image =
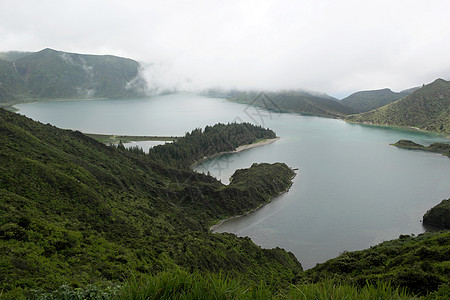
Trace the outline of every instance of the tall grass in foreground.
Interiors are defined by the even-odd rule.
[[[182,271],[176,271],[174,272],[165,272],[158,275],[139,279],[133,278],[129,279],[121,291],[120,296],[115,299],[132,299],[136,300],[145,299],[315,299],[319,300],[342,299],[354,300],[385,299],[420,299],[407,294],[405,290],[393,287],[385,283],[381,283],[376,286],[369,284],[361,289],[350,285],[340,284],[333,280],[328,280],[318,283],[292,286],[287,290],[274,293],[272,287],[262,284],[257,287],[246,288],[245,285],[221,275],[202,275],[198,273],[189,273]]]
[[[79,300],[86,299],[104,300],[111,299],[117,300],[178,299],[182,300],[187,299],[270,299],[304,299],[327,300],[335,299],[358,300],[410,299],[448,299],[448,289],[436,294],[431,294],[426,297],[414,297],[403,289],[394,287],[387,283],[380,282],[375,285],[369,284],[360,288],[344,283],[340,283],[336,280],[328,279],[318,283],[295,285],[283,290],[277,290],[275,285],[264,284],[248,287],[243,283],[219,274],[211,274],[207,275],[196,272],[190,273],[180,270],[159,273],[158,275],[150,275],[138,278],[134,277],[128,279],[121,285],[103,289],[92,286],[84,289],[79,288],[75,289],[64,286],[50,293],[39,293],[29,296],[16,294],[0,295],[1,299],[43,299],[47,300],[60,299],[68,300],[75,299]]]
[[[339,284],[332,280],[327,280],[319,283],[301,285],[297,286],[292,286],[286,297],[288,299],[343,299],[354,300],[391,299],[420,299],[407,294],[406,290],[392,287],[389,283],[380,283],[375,286],[371,284],[367,284],[365,287],[361,288],[345,284]]]
[[[133,277],[128,280],[123,287],[120,296],[116,299],[131,299],[135,300],[144,299],[244,299],[247,292],[237,281],[231,280],[221,275],[202,275],[198,273],[188,273],[184,271],[176,270],[178,271],[163,272],[155,276],[146,277],[138,279]]]

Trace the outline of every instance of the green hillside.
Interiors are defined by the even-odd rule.
[[[16,51],[9,51],[7,52],[0,52],[0,60],[11,61],[11,62],[23,57],[28,56],[26,55],[32,54],[32,52]]]
[[[306,271],[302,278],[306,282],[319,282],[326,278],[333,278],[339,281],[364,286],[368,283],[376,284],[380,282],[390,282],[392,285],[406,287],[415,293],[424,295],[439,289],[446,296],[437,299],[447,299],[450,294],[450,231],[430,232],[415,236],[403,235],[398,239],[381,243],[366,250],[346,252],[337,257]]]
[[[25,295],[39,299],[172,299],[176,297],[215,299],[297,299],[303,297],[315,299],[409,299],[413,297],[401,288],[425,295],[432,299],[437,295],[448,295],[450,239],[448,231],[424,234],[417,237],[402,236],[397,240],[386,242],[363,251],[349,252],[305,272],[293,254],[279,248],[263,249],[247,238],[239,238],[232,234],[212,234],[208,228],[220,219],[244,213],[257,207],[289,188],[294,172],[284,164],[253,164],[250,168],[236,171],[229,185],[224,185],[212,177],[190,171],[189,164],[192,155],[211,155],[228,147],[236,147],[254,140],[273,137],[275,132],[245,123],[209,126],[203,130],[196,129],[173,143],[158,147],[156,151],[146,155],[141,149],[107,146],[80,133],[39,123],[0,108],[0,250],[0,298],[19,299]],[[200,140],[205,150],[198,148]]]
[[[294,255],[281,249],[262,249],[247,238],[239,238],[231,234],[211,234],[208,228],[219,219],[241,214],[257,207],[289,188],[294,172],[284,164],[256,164],[249,169],[240,171],[240,179],[226,187],[212,177],[172,166],[137,149],[126,150],[122,147],[109,147],[79,133],[41,124],[19,115],[0,109],[0,250],[0,292],[11,294],[29,292],[33,289],[53,290],[65,284],[76,287],[92,284],[103,287],[121,282],[125,278],[178,269],[217,273],[221,272],[238,279],[244,276],[247,283],[277,279],[280,284],[286,284],[303,270]],[[209,127],[209,136],[219,136],[224,126]],[[258,183],[245,179],[259,176],[266,179]],[[233,135],[223,142],[234,143]],[[184,143],[185,154],[189,152],[188,143]],[[162,147],[172,148],[177,142]],[[229,125],[236,128],[240,125]]]
[[[434,207],[429,210],[423,217],[423,222],[424,224],[434,226],[438,228],[449,229],[450,229],[450,199],[446,199]]]
[[[437,80],[419,89],[402,99],[372,111],[356,115],[348,116],[347,120],[353,122],[384,125],[415,127],[425,130],[447,134],[450,134],[450,82],[438,78]]]
[[[389,89],[382,89],[380,90],[362,91],[354,93],[347,97],[341,100],[341,103],[353,109],[355,113],[360,113],[370,111],[386,105],[405,97],[413,91],[411,90],[397,93],[392,91]]]
[[[107,55],[86,55],[57,51],[50,49],[45,49],[34,53],[19,53],[22,55],[6,55],[0,56],[0,104],[8,104],[26,100],[81,98],[116,98],[137,97],[145,95],[146,89],[146,83],[140,73],[140,65],[134,60]],[[7,58],[1,61],[2,57]]]
[[[227,99],[230,101],[247,104],[278,112],[291,112],[324,116],[329,117],[340,117],[355,112],[350,108],[343,105],[336,99],[326,95],[314,95],[307,92],[292,91],[288,92],[245,92],[239,93]]]

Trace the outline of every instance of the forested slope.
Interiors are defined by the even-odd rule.
[[[75,287],[92,283],[102,286],[121,281],[131,275],[151,274],[176,268],[206,272],[225,272],[228,276],[242,277],[244,273],[247,283],[274,278],[285,284],[302,270],[296,258],[282,249],[261,249],[246,238],[239,238],[231,234],[211,234],[207,228],[218,219],[242,213],[256,207],[289,188],[294,171],[283,164],[261,164],[242,172],[256,172],[268,181],[258,186],[244,180],[226,186],[211,177],[185,169],[179,169],[140,151],[106,146],[78,132],[63,130],[36,122],[22,116],[0,109],[0,255],[0,288],[5,293],[28,293],[31,289],[50,290],[65,284]]]
[[[416,127],[420,129],[442,133],[446,134],[450,134],[450,82],[438,78],[437,80],[417,90],[404,98],[382,107],[368,112],[346,117],[348,121],[354,122],[385,125]]]
[[[0,104],[6,105],[23,101],[54,99],[112,98],[142,97],[146,95],[147,84],[142,76],[139,63],[133,60],[109,55],[89,55],[63,52],[47,48],[35,53],[24,53],[12,55],[5,53],[0,58]]]
[[[379,90],[361,91],[352,94],[349,96],[341,100],[341,103],[353,109],[355,113],[360,113],[370,111],[386,105],[405,97],[410,94],[412,90],[403,91],[398,93],[394,92],[389,89],[383,89]]]
[[[307,92],[297,91],[289,91],[285,92],[241,92],[227,99],[230,101],[247,104],[278,112],[290,112],[308,114],[330,117],[341,117],[350,113],[354,113],[353,109],[342,104],[336,99],[326,95],[315,95]]]

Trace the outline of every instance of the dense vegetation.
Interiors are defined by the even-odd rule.
[[[423,222],[424,224],[433,226],[444,229],[450,229],[450,199],[446,199],[434,207],[429,210],[423,217]]]
[[[418,144],[409,140],[399,140],[399,141],[391,145],[401,148],[409,149],[414,150],[420,150],[438,153],[450,157],[450,144],[444,143],[438,143],[440,142],[433,143],[428,146],[423,146],[425,145]]]
[[[394,92],[389,89],[380,89],[382,90],[361,91],[354,93],[347,97],[341,100],[341,103],[353,109],[354,113],[360,113],[370,111],[386,105],[405,97],[414,91],[413,89],[406,90],[398,93]]]
[[[372,111],[356,115],[348,116],[347,120],[355,122],[385,125],[403,126],[416,127],[425,130],[449,134],[450,132],[450,82],[438,78],[436,81],[419,89],[402,99]]]
[[[212,177],[190,171],[191,164],[204,157],[235,149],[241,145],[275,137],[273,131],[249,124],[222,124],[194,130],[174,143],[156,147],[147,154],[137,148],[108,147],[78,132],[58,129],[0,109],[0,244],[0,297],[16,299],[24,295],[46,299],[127,298],[170,298],[176,296],[194,299],[200,294],[206,298],[276,299],[309,297],[320,299],[338,298],[359,299],[411,298],[411,293],[444,299],[450,294],[450,232],[446,231],[399,238],[362,251],[348,252],[302,273],[301,265],[293,255],[279,248],[262,250],[248,238],[239,238],[232,234],[211,234],[208,228],[220,219],[242,214],[263,204],[289,188],[294,172],[284,164],[254,164],[248,169],[236,171],[227,187]],[[446,150],[447,144],[425,147],[409,141],[399,143],[408,146]],[[448,216],[448,199],[436,211],[442,216]]]
[[[319,282],[325,278],[333,278],[345,282],[363,286],[368,282],[374,284],[381,282],[390,282],[395,286],[405,287],[417,294],[425,294],[440,289],[440,293],[445,293],[448,297],[450,290],[450,231],[430,232],[422,234],[416,237],[403,235],[398,239],[381,243],[366,250],[342,253],[339,257],[332,259],[305,272],[303,279],[307,282]]]
[[[84,289],[71,289],[67,286],[63,286],[55,291],[39,295],[38,299],[127,299],[214,299],[314,299],[320,300],[339,299],[357,300],[390,299],[419,299],[410,295],[403,289],[394,287],[388,284],[368,285],[360,288],[333,280],[328,280],[318,283],[311,284],[293,285],[285,289],[274,290],[270,284],[260,284],[256,286],[251,286],[220,274],[204,274],[197,272],[190,273],[180,270],[162,272],[153,276],[146,276],[139,278],[132,277],[126,281],[124,286],[118,286],[105,290],[101,290],[94,286]]]
[[[336,99],[324,94],[318,94],[316,95],[301,91],[292,91],[288,92],[269,92],[265,93],[247,92],[239,93],[229,98],[230,101],[247,104],[260,107],[277,112],[281,112],[285,111],[298,113],[318,115],[330,117],[341,117],[355,112],[352,109],[342,104]]]
[[[211,234],[208,228],[219,219],[240,214],[257,207],[290,187],[293,171],[284,164],[259,164],[239,173],[240,179],[226,187],[214,178],[190,170],[177,168],[140,151],[106,146],[80,133],[41,124],[19,115],[0,109],[0,243],[0,288],[7,297],[15,298],[34,289],[46,291],[56,289],[64,284],[74,288],[91,284],[103,287],[116,284],[133,275],[155,274],[180,268],[189,272],[199,271],[213,273],[221,272],[237,279],[242,278],[246,283],[271,281],[282,286],[292,281],[303,269],[293,255],[281,249],[262,249],[247,238],[238,238],[232,234]],[[252,178],[258,175],[267,180],[257,185],[250,181],[246,184],[245,177]]]
[[[219,123],[213,126],[206,126],[204,130],[199,128],[187,133],[185,137],[179,138],[170,145],[162,145],[151,148],[150,155],[172,165],[183,168],[189,168],[194,163],[206,157],[209,157],[220,153],[233,151],[240,146],[253,143],[263,139],[269,139],[276,138],[276,134],[271,129],[265,129],[260,126],[256,126],[249,123],[232,123],[227,125]]]
[[[195,298],[196,293],[208,289],[207,297],[212,298],[218,295],[230,298],[295,298],[306,295],[320,299],[345,295],[351,299],[408,298],[398,287],[405,287],[419,295],[434,291],[440,296],[448,293],[450,232],[428,233],[416,237],[402,236],[397,240],[386,242],[363,251],[349,252],[303,273],[296,258],[282,249],[262,249],[246,238],[238,238],[232,234],[211,234],[207,228],[219,219],[243,213],[264,203],[289,187],[294,172],[284,164],[254,164],[250,169],[236,171],[229,186],[223,185],[214,178],[166,163],[161,156],[157,158],[136,149],[126,150],[121,147],[108,147],[79,133],[38,123],[19,115],[0,110],[0,246],[0,280],[4,298],[16,299],[22,295],[82,299],[90,295],[124,298],[152,295],[156,298],[162,296],[184,295]],[[239,123],[214,127],[223,129],[239,127]],[[185,137],[185,145],[189,144],[190,134]],[[168,148],[176,148],[176,144],[166,144]],[[206,130],[211,134],[216,130],[212,127]],[[196,133],[192,141],[197,144]]]
[[[0,56],[0,105],[5,105],[25,101],[47,99],[88,98],[118,98],[144,96],[146,91],[146,83],[140,73],[140,65],[134,60],[107,55],[103,56],[95,55],[86,55],[62,52],[49,49],[45,49],[35,53],[19,52],[7,53]]]

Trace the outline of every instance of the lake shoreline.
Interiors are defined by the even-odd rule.
[[[346,118],[341,119],[346,122],[346,123],[359,125],[372,127],[385,128],[399,129],[403,130],[414,131],[423,133],[436,135],[442,137],[446,139],[450,139],[450,135],[449,134],[435,131],[431,131],[412,126],[388,125],[390,124],[380,124],[372,122],[366,122],[368,121],[360,122],[347,120]]]
[[[277,137],[272,139],[267,139],[255,142],[251,144],[248,144],[237,147],[235,150],[222,152],[209,156],[205,157],[191,165],[192,170],[193,169],[202,162],[224,154],[230,154],[237,153],[254,148],[271,144],[281,139],[281,137]],[[292,180],[296,177],[296,172],[291,179],[291,183],[288,188],[284,191],[273,197],[272,197],[266,202],[262,204],[255,208],[248,211],[243,214],[234,216],[227,218],[221,220],[217,223],[210,226],[209,229],[212,232],[219,227],[225,222],[231,219],[241,217],[249,214],[256,211],[267,204],[271,202],[274,198],[278,197],[283,194],[288,192],[293,183]],[[297,169],[291,169],[295,171],[299,169]]]
[[[230,220],[237,218],[243,217],[258,210],[264,206],[270,203],[276,198],[288,192],[290,189],[293,183],[293,179],[295,178],[297,174],[295,172],[294,174],[291,178],[291,183],[288,188],[284,191],[280,192],[279,194],[272,197],[266,202],[262,204],[261,204],[255,208],[248,211],[242,214],[229,217],[221,220],[209,227],[209,229],[212,233],[216,233],[214,231],[219,228],[222,224]],[[295,171],[298,169],[293,169],[291,170]]]
[[[277,138],[270,139],[266,139],[249,144],[243,145],[238,147],[234,150],[230,151],[225,151],[217,153],[213,155],[207,156],[195,162],[191,165],[191,169],[195,169],[196,166],[205,161],[216,157],[221,155],[228,154],[238,153],[247,150],[257,147],[264,146],[275,142],[281,139],[281,137],[275,137]]]

